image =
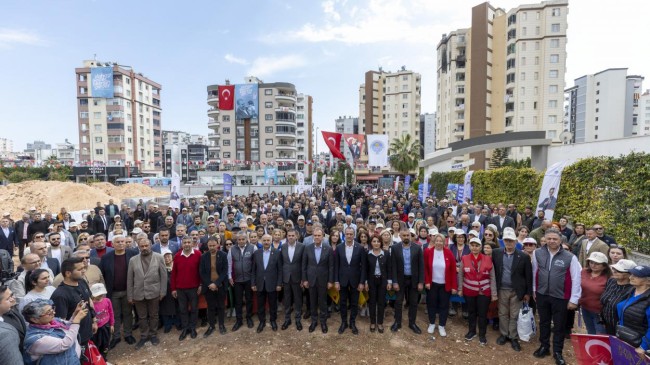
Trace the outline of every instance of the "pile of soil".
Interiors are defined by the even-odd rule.
[[[139,184],[127,184],[120,186],[115,186],[109,183],[98,183],[90,185],[71,182],[45,181],[28,181],[0,187],[0,213],[9,212],[14,220],[20,219],[21,215],[32,207],[43,212],[58,213],[63,206],[69,211],[83,210],[95,207],[97,202],[107,204],[110,198],[117,204],[121,203],[121,199],[135,197],[148,197],[167,196],[168,192],[153,189],[145,185]]]

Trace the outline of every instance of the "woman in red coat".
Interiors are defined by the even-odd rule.
[[[436,314],[439,314],[439,331],[441,338],[446,336],[445,326],[449,312],[450,296],[457,293],[458,285],[456,262],[453,254],[445,245],[445,236],[438,234],[433,237],[433,244],[426,248],[423,255],[424,259],[424,265],[425,287],[427,291],[427,305],[429,320],[428,334],[433,334],[435,330],[435,324]]]

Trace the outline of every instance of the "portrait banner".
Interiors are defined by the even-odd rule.
[[[258,120],[258,84],[237,84],[235,87],[235,119],[238,120],[253,119]]]
[[[95,67],[91,69],[90,86],[91,90],[91,94],[93,98],[114,98],[113,67]]]
[[[559,191],[562,172],[564,168],[568,165],[568,161],[561,161],[554,164],[548,168],[544,176],[536,210],[537,212],[543,210],[545,214],[544,218],[552,221],[555,208],[557,204],[557,199]]]
[[[353,166],[358,163],[363,153],[363,149],[365,140],[365,135],[361,134],[343,134],[343,138],[345,141],[347,148],[346,154],[346,159],[351,166]]]

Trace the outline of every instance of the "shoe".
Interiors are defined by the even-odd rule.
[[[513,339],[512,341],[511,339],[511,347],[512,347],[514,351],[519,352],[521,351],[521,347],[519,341],[517,339]]]
[[[436,325],[434,324],[429,324],[428,328],[427,329],[427,333],[432,334],[436,331],[435,330]]]
[[[479,344],[482,346],[486,346],[487,344],[487,339],[483,336],[479,336]]]
[[[492,325],[493,330],[498,331],[499,331],[499,322],[494,322]]]
[[[310,318],[310,314],[311,313],[307,312],[303,314],[302,318],[306,320]]]
[[[193,339],[195,339],[198,335],[198,334],[195,328],[191,329],[190,333],[190,337]]]
[[[440,336],[442,337],[446,337],[447,335],[446,331],[444,326],[438,326]]]
[[[502,335],[501,335],[497,338],[496,343],[499,345],[504,345],[508,340],[506,336]]]
[[[562,353],[557,352],[553,354],[553,356],[555,360],[556,365],[565,365],[566,363],[562,355]]]
[[[287,329],[291,324],[291,320],[285,320],[285,321],[281,327],[281,328],[283,331]]]
[[[370,332],[373,333],[376,331],[376,327],[375,325],[371,325],[370,328]]]
[[[532,354],[536,357],[539,358],[543,358],[551,354],[549,348],[542,346],[541,346]]]
[[[476,337],[476,333],[472,332],[468,332],[464,337],[466,341],[470,341],[472,340]]]
[[[393,332],[397,332],[401,327],[401,324],[398,324],[396,321],[391,327],[391,331]]]
[[[135,343],[136,343],[136,339],[131,335],[127,336],[126,335],[125,339],[124,339],[127,344],[131,345]]]
[[[384,330],[383,325],[378,325],[377,330],[380,333],[384,333]]]
[[[358,335],[359,332],[357,327],[356,326],[355,322],[350,322],[350,327],[351,331],[354,335]]]
[[[233,332],[237,331],[242,326],[242,322],[240,321],[236,321],[234,325],[231,330]]]
[[[219,330],[220,334],[224,335],[225,334],[227,333],[226,328],[224,325],[219,325]]]
[[[449,311],[448,315],[451,317],[454,317],[457,313],[455,309],[454,308],[450,308]]]
[[[315,321],[311,323],[309,327],[309,331],[310,333],[314,332],[317,326],[317,321],[316,323]]]
[[[187,336],[189,334],[189,330],[185,329],[181,332],[181,333],[179,337],[179,341],[183,341]]]
[[[261,333],[266,325],[265,321],[260,321],[256,331],[257,333]]]
[[[120,338],[116,338],[111,340],[109,345],[109,349],[111,349],[115,348],[117,344],[121,342],[121,340]]]
[[[210,325],[204,334],[203,337],[206,338],[210,336],[215,330],[215,327],[211,325],[211,327]]]
[[[169,333],[171,331],[172,327],[165,327],[163,332],[165,333]]]
[[[254,327],[254,323],[252,319],[251,318],[247,318],[247,324],[248,328],[252,328]]]
[[[343,334],[347,328],[348,327],[347,323],[343,322],[342,322],[338,330],[339,335],[340,334]]]
[[[328,327],[326,323],[321,323],[321,327],[322,333],[326,334],[328,331]]]
[[[414,323],[410,324],[409,323],[409,328],[416,334],[421,334],[422,332],[420,328]]]
[[[462,311],[462,315],[463,319],[468,319],[468,312],[464,311],[463,313]]]
[[[143,338],[135,345],[135,349],[137,350],[140,349],[145,345],[148,340],[147,338]]]
[[[156,337],[158,336],[153,336],[150,338],[150,342],[155,346],[159,345],[160,342],[158,338]]]
[[[277,331],[278,328],[277,323],[276,321],[270,321],[271,326],[272,330],[273,331]]]
[[[303,327],[300,320],[296,320],[296,327],[298,331],[302,331]]]

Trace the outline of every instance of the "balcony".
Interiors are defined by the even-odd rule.
[[[219,106],[218,105],[219,97],[218,98],[218,93],[214,92],[216,93],[208,93],[207,100],[208,105],[215,107]]]
[[[208,128],[213,129],[218,128],[220,126],[220,122],[216,119],[210,118],[208,122]]]
[[[280,119],[276,119],[276,124],[279,125],[286,125],[294,127],[297,125],[295,120],[288,119],[284,118]]]
[[[278,150],[289,151],[297,151],[297,147],[295,143],[291,144],[292,143],[280,143],[276,145],[276,149]]]
[[[213,140],[218,140],[220,138],[220,134],[216,133],[209,133],[208,135],[208,139],[212,141]]]
[[[276,137],[281,138],[287,138],[294,139],[296,138],[296,134],[295,127],[277,126],[276,127]]]
[[[217,118],[219,115],[219,109],[215,108],[209,108],[207,112],[208,117]]]
[[[297,99],[295,94],[283,93],[279,93],[275,95],[275,97],[276,101],[281,102],[289,102],[296,103]]]
[[[274,109],[276,110],[274,111],[279,112],[285,112],[296,113],[296,108],[294,107],[279,107]]]
[[[214,152],[222,150],[221,149],[219,145],[214,145],[216,146],[209,146],[208,149],[209,153]]]
[[[453,132],[454,137],[464,137],[464,129],[454,129]]]
[[[465,105],[463,104],[458,104],[455,106],[455,110],[458,111],[463,111],[465,109]]]
[[[294,155],[294,157],[287,155],[281,155],[275,160],[278,162],[296,162],[296,158]]]
[[[455,119],[453,123],[455,124],[453,125],[456,125],[463,126],[465,121],[464,119]]]

